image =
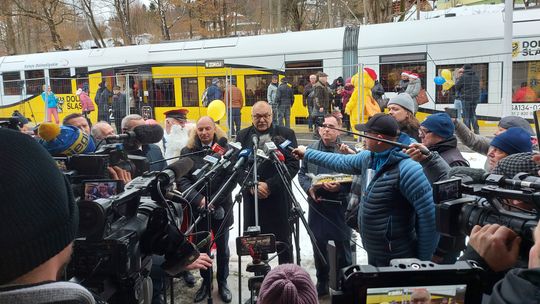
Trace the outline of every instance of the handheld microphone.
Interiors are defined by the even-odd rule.
[[[242,167],[246,162],[250,155],[251,155],[252,151],[251,149],[244,149],[239,153],[237,162],[236,163],[233,168],[233,171],[236,171]]]
[[[141,145],[147,144],[151,144],[159,142],[163,138],[164,132],[163,128],[158,125],[139,125],[132,130],[126,132],[122,134],[108,136],[104,139],[108,142],[116,140],[126,140],[130,141],[133,140],[137,140]]]
[[[263,150],[259,149],[257,149],[256,152],[256,156],[261,158],[265,160],[268,160],[269,158],[265,153]]]
[[[228,142],[226,138],[225,137],[221,137],[218,141],[218,142],[213,144],[211,148],[211,150],[215,153],[219,153],[222,157],[227,151],[226,147]]]
[[[290,146],[292,145],[292,142],[291,141],[280,136],[277,136],[273,138],[273,141],[278,145],[281,150],[285,151],[287,150],[291,152],[294,150],[294,147]]]
[[[203,173],[209,168],[213,166],[221,159],[221,155],[218,153],[214,153],[212,156],[208,155],[203,158],[207,163],[201,168],[196,170],[193,174],[197,179],[200,178]]]

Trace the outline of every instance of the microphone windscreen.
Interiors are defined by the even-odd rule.
[[[139,125],[134,128],[133,131],[135,133],[135,137],[139,143],[144,144],[150,144],[159,142],[163,138],[164,132],[163,128],[159,125]]]
[[[453,167],[449,170],[448,175],[450,177],[456,176],[457,177],[461,177],[465,176],[470,178],[472,183],[482,183],[486,180],[485,179],[488,174],[485,170],[481,169],[465,167]]]
[[[175,174],[175,178],[177,178],[186,175],[192,168],[194,163],[193,163],[192,159],[188,158],[182,158],[168,166],[167,169],[168,169],[172,170]]]
[[[95,146],[92,137],[73,126],[61,126],[51,123],[43,123],[39,126],[38,133],[41,138],[40,142],[47,150],[52,155],[62,155],[67,156],[95,152]]]
[[[228,142],[227,138],[223,137],[222,137],[220,138],[219,138],[217,142],[218,144],[219,145],[224,148],[226,148],[228,143]]]

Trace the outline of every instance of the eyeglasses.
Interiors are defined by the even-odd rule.
[[[271,116],[272,115],[268,113],[266,114],[260,114],[252,115],[252,118],[256,120],[265,119],[269,119]]]
[[[430,133],[432,133],[432,131],[425,129],[420,128],[419,130],[419,134],[422,135],[426,135]]]

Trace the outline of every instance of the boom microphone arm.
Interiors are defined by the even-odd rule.
[[[359,136],[364,138],[368,138],[374,140],[386,143],[395,146],[399,147],[403,149],[408,149],[409,145],[385,139],[372,136],[360,133],[349,131],[345,129],[342,129],[325,125],[324,124],[320,122],[316,122],[315,124],[319,127],[325,127],[331,129],[336,130],[353,135]],[[422,154],[426,155],[430,155],[430,151],[426,148],[419,148]]]

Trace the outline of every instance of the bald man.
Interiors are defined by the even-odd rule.
[[[232,190],[236,186],[233,182],[230,187],[216,201],[213,206],[208,206],[209,210],[214,211],[210,215],[210,223],[207,216],[197,224],[197,231],[208,231],[208,225],[210,225],[210,230],[214,233],[217,250],[217,272],[218,292],[222,300],[227,303],[232,302],[232,295],[227,283],[229,272],[229,260],[230,254],[228,245],[229,235],[229,227],[233,224],[232,200]],[[226,138],[225,132],[218,127],[210,117],[204,115],[196,123],[195,132],[191,132],[186,145],[180,153],[193,160],[194,164],[191,172],[178,179],[178,188],[183,192],[197,182],[198,178],[193,173],[208,163],[203,159],[214,152],[204,147],[210,147],[222,138]],[[228,170],[219,170],[212,176],[207,189],[205,183],[200,184],[194,191],[189,192],[186,198],[191,204],[195,218],[203,213],[208,204],[214,197],[231,174]],[[208,271],[201,270],[201,275],[203,282],[195,295],[194,302],[199,302],[205,299],[212,285],[212,280]],[[197,244],[207,236],[204,234],[197,234]],[[203,247],[200,252],[208,251],[208,247]]]
[[[284,190],[284,186],[278,172],[272,162],[258,160],[258,206],[259,224],[262,233],[271,233],[276,235],[276,241],[282,242],[276,247],[279,253],[279,264],[293,262],[291,246],[291,232],[288,219],[291,206],[289,195]],[[297,147],[295,132],[287,127],[272,125],[272,108],[266,101],[259,101],[252,106],[252,126],[241,130],[238,135],[237,140],[245,148],[253,148],[252,138],[256,136],[259,149],[263,149],[266,143],[279,136],[292,142],[292,146]],[[243,191],[245,224],[244,229],[255,224],[254,193],[254,188],[248,188]],[[289,184],[299,170],[299,162],[288,151],[284,151],[285,157],[284,163],[291,177],[287,177]],[[249,172],[254,160],[250,159],[245,168]]]

